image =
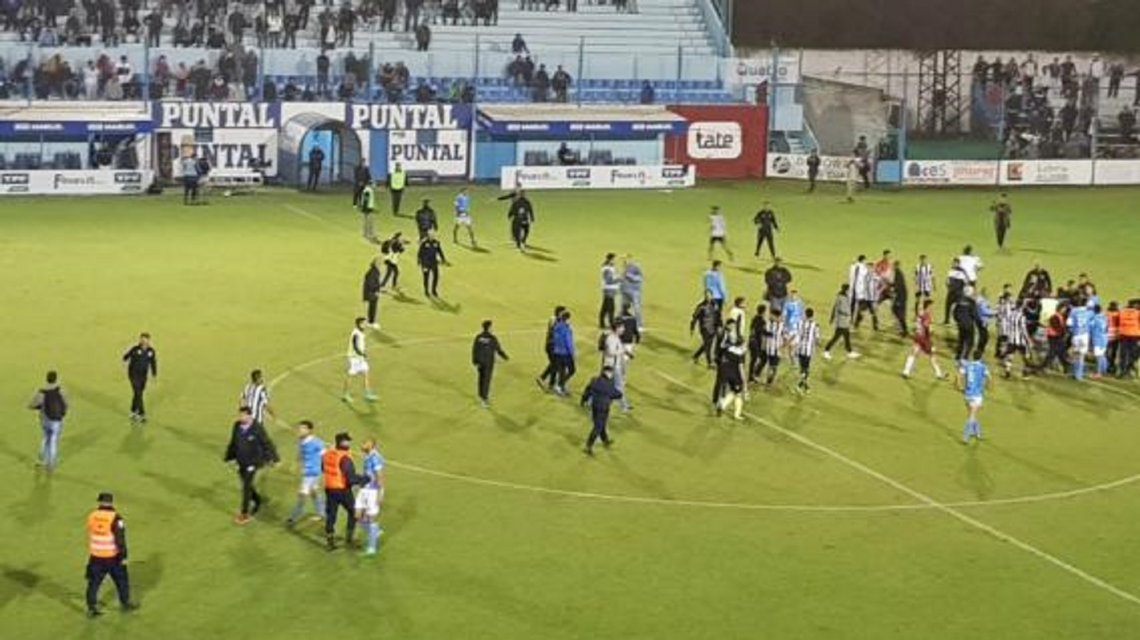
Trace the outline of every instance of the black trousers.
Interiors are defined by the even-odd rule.
[[[977,336],[976,341],[976,348],[974,349],[974,353],[978,358],[984,353],[989,341],[989,329],[984,325],[978,324],[976,327],[976,332]]]
[[[145,376],[129,376],[132,392],[131,410],[132,414],[140,416],[145,416],[144,392],[147,384],[147,377]]]
[[[199,180],[196,178],[183,178],[184,192],[184,204],[198,201],[199,189]]]
[[[354,507],[354,497],[351,489],[326,490],[326,519],[325,526],[326,536],[331,539],[335,532],[338,510],[342,508],[347,514],[346,541],[351,542],[353,538],[356,522]]]
[[[117,558],[106,559],[91,557],[87,565],[86,572],[87,585],[86,594],[86,603],[89,610],[95,609],[98,601],[98,593],[104,579],[109,575],[115,585],[120,603],[126,606],[130,601],[130,590],[128,568]]]
[[[1066,371],[1071,367],[1067,357],[1067,349],[1068,345],[1065,336],[1060,337],[1052,337],[1048,339],[1048,353],[1046,358],[1040,366],[1041,370],[1048,369],[1055,362],[1059,362]]]
[[[801,384],[805,385],[810,372],[811,356],[803,355],[797,355],[798,362],[801,373]]]
[[[369,324],[375,324],[377,319],[379,298],[378,296],[372,296],[367,302],[367,317]]]
[[[391,278],[393,287],[398,287],[399,269],[397,264],[385,262],[385,272],[381,281],[380,285],[382,288],[386,286],[390,276]]]
[[[599,327],[603,329],[607,329],[613,326],[615,318],[615,295],[603,294],[598,319]]]
[[[879,324],[876,307],[873,301],[869,300],[858,300],[856,304],[854,322],[853,326],[857,329],[860,326],[864,311],[870,312],[872,320],[872,325],[874,330],[878,330]]]
[[[1108,362],[1108,369],[1109,373],[1116,374],[1119,369],[1117,364],[1124,359],[1119,357],[1121,352],[1120,347],[1122,340],[1118,338],[1109,342],[1106,355]]]
[[[255,486],[255,479],[258,468],[242,467],[239,466],[238,473],[241,484],[241,501],[240,512],[243,516],[247,515],[256,514],[262,504],[262,499]]]
[[[320,165],[310,165],[307,186],[308,191],[315,191],[320,181],[321,167]]]
[[[1006,236],[1008,230],[1008,226],[1000,224],[995,224],[995,231],[997,243],[999,248],[1003,248]]]
[[[554,386],[557,380],[558,366],[558,359],[548,346],[545,351],[548,363],[546,367],[538,378],[549,386]]]
[[[564,356],[556,355],[557,369],[557,385],[564,390],[567,382],[576,372],[576,365],[573,357],[568,355]]]
[[[517,248],[521,249],[525,248],[530,232],[530,224],[525,224],[513,223],[511,228],[512,238]]]
[[[816,188],[817,177],[817,173],[809,171],[808,175],[809,185],[809,192],[813,192]]]
[[[352,202],[353,206],[359,206],[360,202],[366,183],[359,183],[354,186],[353,198]]]
[[[391,195],[391,203],[393,215],[400,216],[400,211],[403,193],[403,189],[396,190],[394,189],[390,191]]]
[[[485,402],[489,400],[489,393],[493,375],[494,365],[477,365],[478,392],[479,398]]]
[[[960,300],[962,296],[963,291],[961,286],[948,288],[946,302],[945,300],[944,319],[943,324],[949,324],[953,309]]]
[[[771,255],[774,259],[776,254],[774,243],[774,235],[770,232],[759,232],[758,234],[756,247],[754,255],[758,256],[766,241]]]
[[[892,303],[891,310],[898,324],[901,336],[905,337],[909,335],[908,329],[908,325],[906,316],[907,312],[907,305],[905,299],[900,303]]]
[[[439,269],[438,265],[426,266],[421,267],[423,278],[423,286],[425,296],[432,297],[438,297]]]
[[[693,355],[692,358],[694,362],[698,361],[703,354],[708,366],[712,366],[713,348],[715,333],[707,333],[702,330],[701,335],[702,344]]]
[[[604,409],[595,409],[591,411],[592,423],[592,430],[587,440],[586,447],[590,450],[598,439],[607,445],[610,441],[607,430],[607,426],[609,415],[609,408]]]
[[[958,324],[958,342],[955,354],[955,360],[961,361],[969,359],[975,340],[975,328],[973,324],[968,325]]]
[[[836,343],[841,339],[843,340],[846,353],[851,353],[852,351],[850,336],[850,329],[846,328],[836,328],[833,335],[826,345],[825,348],[825,352],[829,352]]]

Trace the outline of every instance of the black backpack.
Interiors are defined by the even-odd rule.
[[[58,387],[54,388],[41,390],[42,398],[41,410],[46,418],[53,421],[58,421],[63,419],[66,414],[67,408],[60,389]]]

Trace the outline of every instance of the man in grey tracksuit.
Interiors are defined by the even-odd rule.
[[[850,285],[843,284],[837,295],[831,311],[830,320],[834,331],[833,335],[826,345],[823,355],[825,359],[831,360],[830,350],[841,338],[844,342],[847,357],[852,359],[860,357],[860,354],[852,350],[850,339],[851,319],[852,307],[850,293]]]

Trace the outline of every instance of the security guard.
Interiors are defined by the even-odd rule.
[[[491,332],[492,326],[492,320],[485,320],[482,324],[482,332],[475,337],[472,348],[472,363],[476,367],[478,376],[478,394],[483,408],[489,408],[489,395],[496,357],[509,361],[509,358],[502,348],[497,337]]]
[[[86,526],[88,537],[89,560],[86,571],[87,584],[86,597],[88,617],[96,617],[102,614],[97,605],[98,593],[105,576],[110,575],[116,587],[122,610],[128,612],[138,608],[137,604],[131,602],[127,561],[127,551],[125,527],[123,520],[113,507],[113,495],[105,492],[98,494],[98,506],[87,518]]]
[[[401,203],[407,180],[407,175],[401,164],[398,161],[389,175],[388,185],[391,195],[392,211],[394,216],[399,216]]]
[[[335,448],[326,450],[322,456],[322,471],[324,478],[326,497],[326,538],[327,546],[330,551],[336,549],[335,530],[338,506],[347,511],[346,545],[352,547],[356,523],[353,486],[366,484],[369,480],[366,476],[356,474],[350,451],[352,439],[348,433],[342,432],[335,435]]]
[[[585,446],[584,451],[588,456],[593,456],[593,446],[599,438],[605,447],[609,448],[613,442],[606,431],[612,402],[622,398],[622,393],[618,391],[613,380],[613,367],[604,366],[600,375],[591,380],[583,392],[580,403],[583,407],[589,406],[592,420],[592,429]]]

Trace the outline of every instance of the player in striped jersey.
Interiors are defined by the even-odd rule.
[[[1008,342],[1008,335],[1006,330],[1012,326],[1005,320],[1010,317],[1018,308],[1017,301],[1012,292],[1012,287],[1009,283],[1002,286],[1002,292],[997,301],[995,315],[998,333],[995,350],[995,356],[1000,360],[1005,350],[1005,343]]]
[[[926,254],[919,255],[919,262],[915,269],[915,301],[914,312],[916,316],[920,313],[925,300],[932,299],[935,288],[935,276],[933,266],[929,263]]]
[[[930,309],[933,304],[932,299],[926,299],[922,305],[922,309],[917,320],[911,353],[907,356],[902,373],[903,378],[909,378],[913,370],[916,358],[920,352],[929,356],[932,367],[938,379],[943,379],[944,375],[937,362],[934,352],[932,330],[932,313]]]
[[[804,318],[796,335],[794,348],[800,370],[800,378],[796,389],[801,393],[807,393],[809,389],[808,381],[811,359],[820,339],[820,331],[818,323],[814,319],[814,311],[811,307],[804,310]]]
[[[756,374],[758,378],[766,364],[769,371],[765,384],[771,386],[777,374],[780,361],[780,352],[783,341],[784,330],[781,313],[778,309],[772,308],[764,331],[762,347],[763,361],[759,370]]]
[[[250,375],[250,383],[244,387],[239,402],[239,407],[249,407],[255,422],[265,425],[265,416],[276,417],[269,402],[269,392],[263,381],[263,375],[261,369],[254,369]]]
[[[1027,377],[1031,368],[1028,356],[1030,341],[1025,315],[1021,307],[1014,304],[1011,308],[999,314],[998,318],[1000,338],[999,343],[1000,350],[999,355],[1002,364],[1004,377],[1010,378],[1012,369],[1013,355],[1020,352],[1023,364],[1022,376]]]

